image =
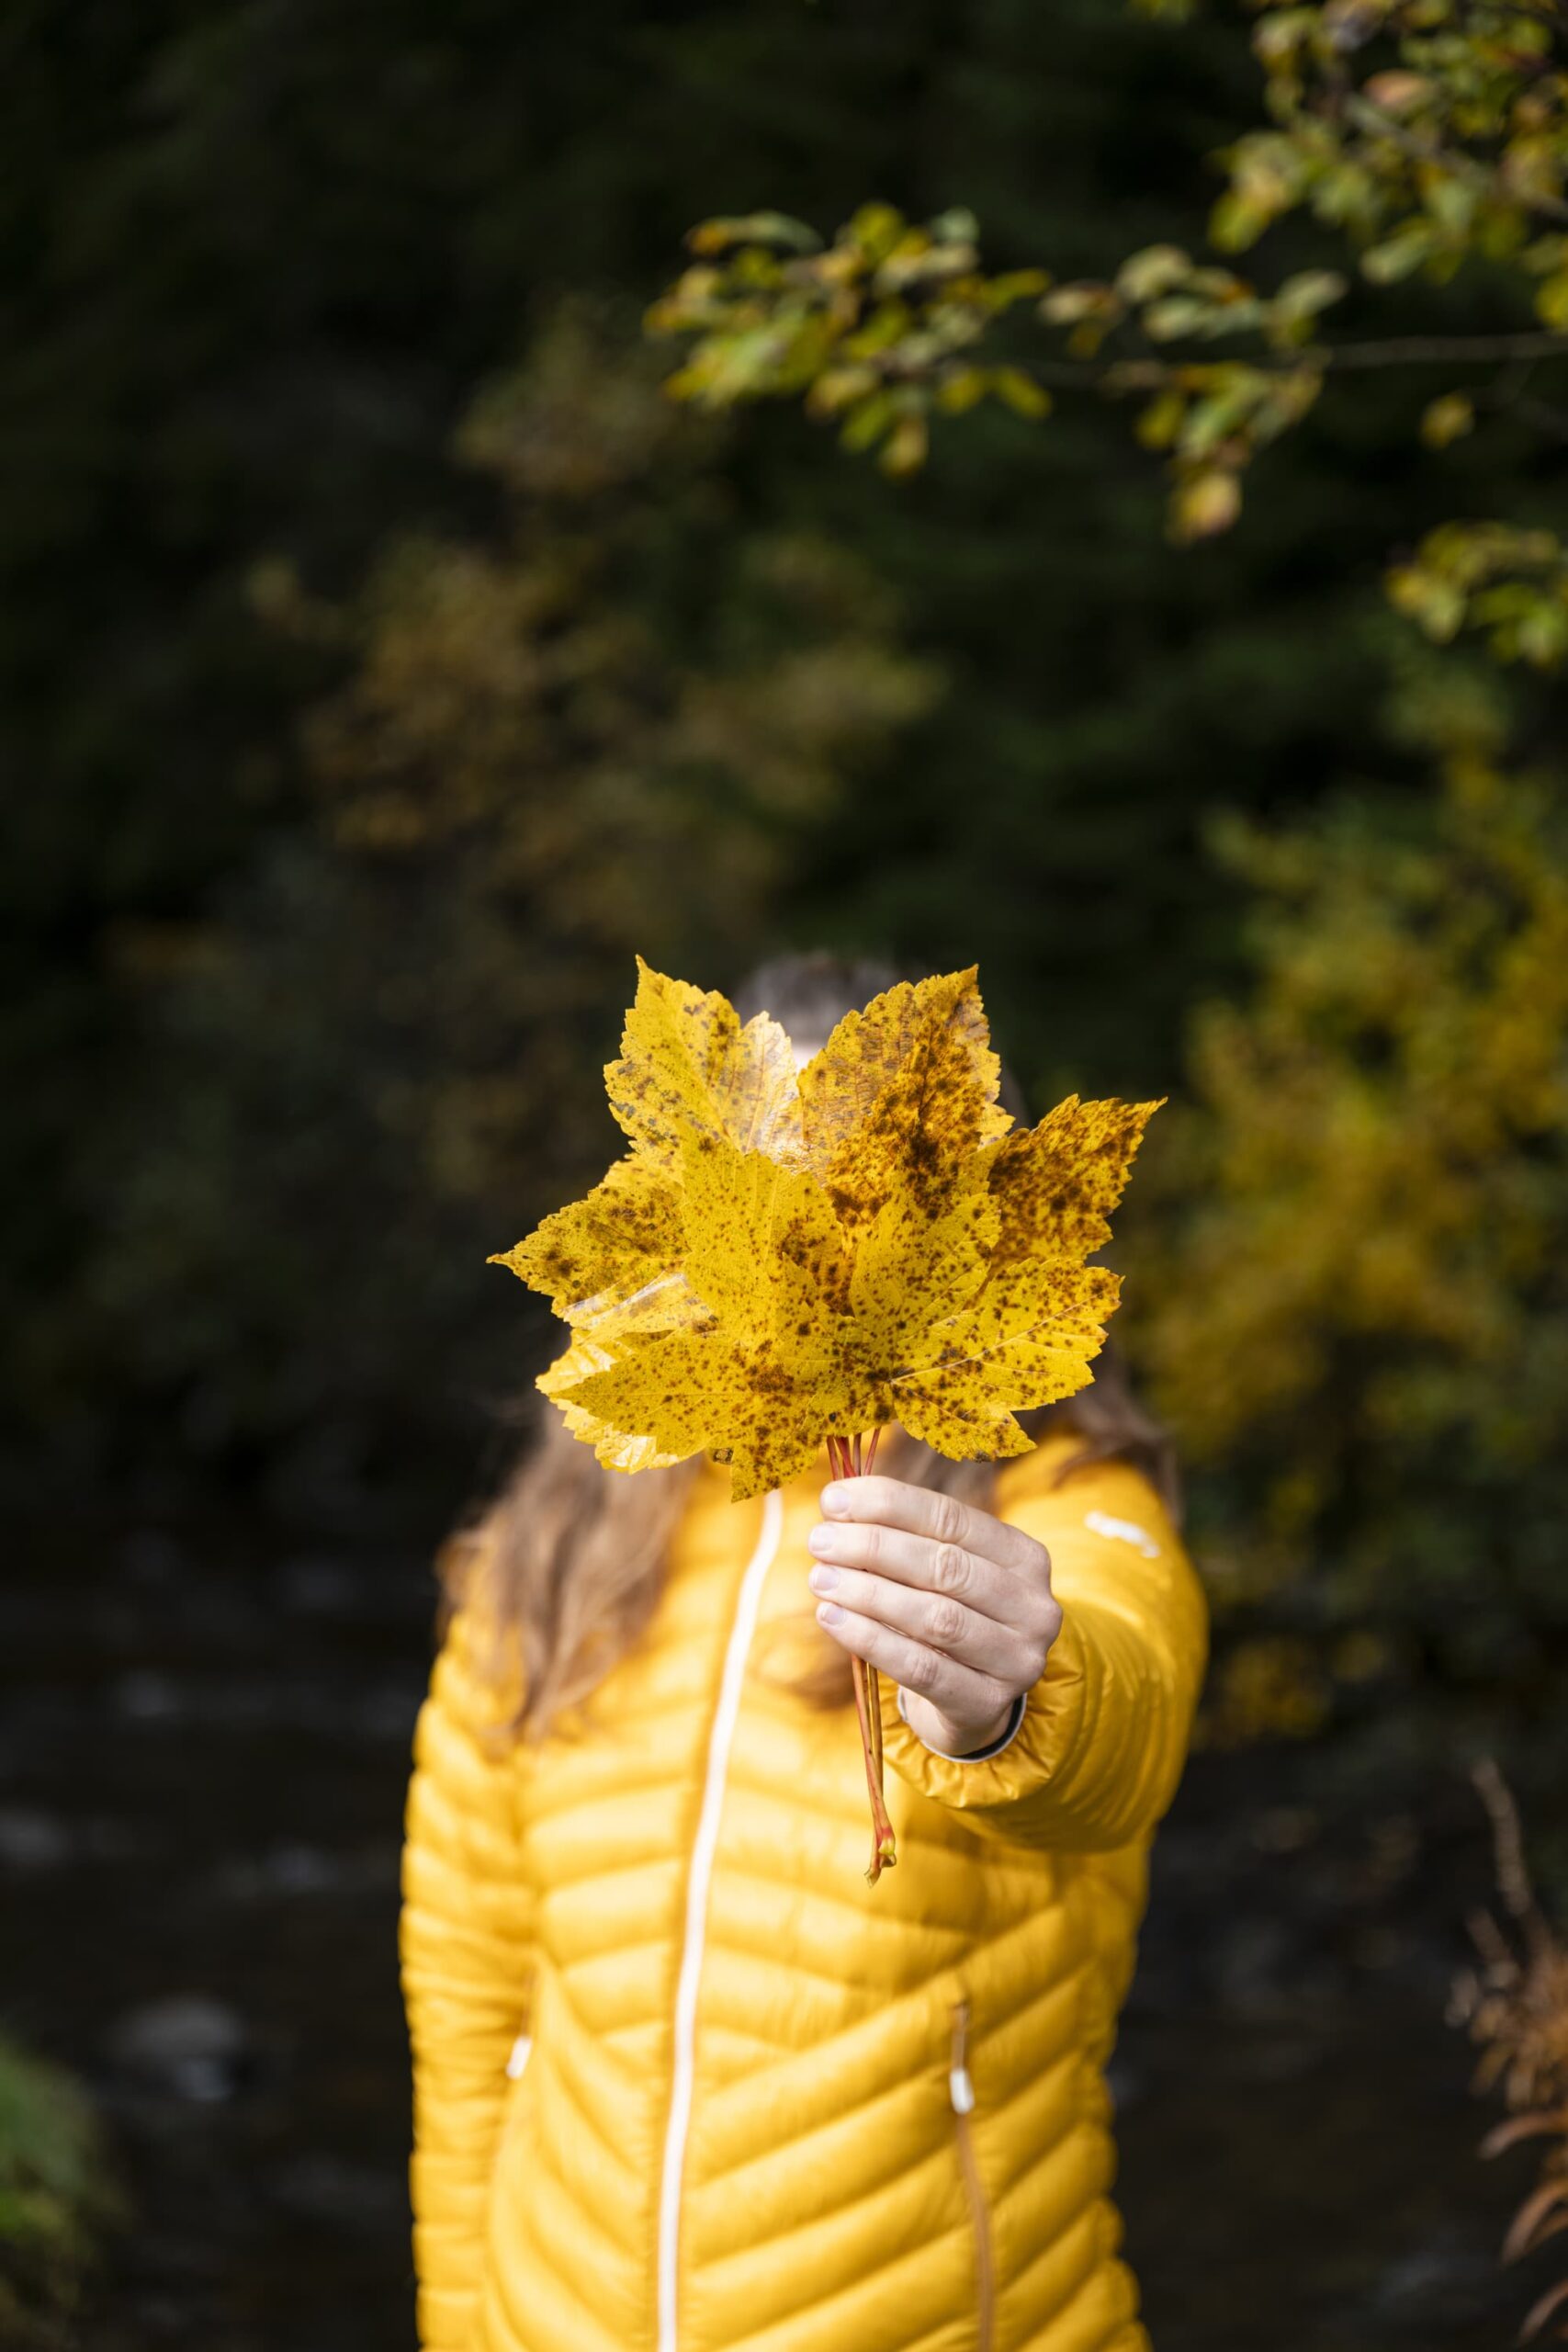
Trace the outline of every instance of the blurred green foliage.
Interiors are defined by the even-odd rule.
[[[882,469],[894,477],[913,473],[927,460],[930,413],[963,413],[992,396],[1026,416],[1049,413],[1049,397],[1033,378],[1013,366],[976,366],[971,355],[990,326],[1021,300],[1041,295],[1049,280],[1039,269],[987,277],[979,269],[973,215],[952,211],[924,229],[913,229],[891,205],[862,206],[830,249],[823,250],[811,229],[776,214],[705,221],[688,240],[701,258],[646,316],[650,334],[694,336],[691,356],[666,381],[671,396],[713,411],[772,396],[803,393],[808,414],[842,418],[840,440],[850,450],[879,448]]]
[[[1052,384],[1140,398],[1137,438],[1168,456],[1170,535],[1183,545],[1230,529],[1242,509],[1241,480],[1256,457],[1310,414],[1331,371],[1467,367],[1490,371],[1480,385],[1427,400],[1417,430],[1439,447],[1474,427],[1477,405],[1515,407],[1560,442],[1568,335],[1568,38],[1560,12],[1521,0],[1327,0],[1247,10],[1266,122],[1235,137],[1215,158],[1226,180],[1206,224],[1212,247],[1226,255],[1253,246],[1277,222],[1299,213],[1327,233],[1327,262],[1353,258],[1367,287],[1390,288],[1419,274],[1437,285],[1481,269],[1512,311],[1511,332],[1473,323],[1467,334],[1354,340],[1322,326],[1349,291],[1346,277],[1320,259],[1265,289],[1167,241],[1131,253],[1110,277],[1055,285],[1041,266],[989,277],[980,268],[976,216],[955,209],[921,227],[887,203],[863,204],[825,249],[810,227],[776,211],[708,219],[688,235],[697,258],[648,314],[651,333],[689,338],[688,357],[668,380],[671,395],[717,410],[757,399],[803,397],[808,413],[840,418],[846,448],[878,448],[884,471],[903,476],[925,463],[932,414],[964,414],[993,393],[1023,415],[1046,416]],[[1452,521],[1392,578],[1400,605],[1442,639],[1472,619],[1490,629],[1494,651],[1551,667],[1568,650],[1568,576],[1555,531]],[[995,325],[1028,298],[1046,324],[1066,330],[1071,362],[995,363]],[[1241,358],[1203,359],[1204,345],[1241,340]],[[1540,367],[1556,380],[1556,408],[1530,385]]]
[[[40,2352],[73,2342],[71,2316],[79,2285],[113,2206],[98,2132],[80,2091],[63,2075],[0,2038],[0,2339],[17,2352]]]

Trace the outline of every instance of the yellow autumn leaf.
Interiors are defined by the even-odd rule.
[[[614,1359],[590,1338],[580,1334],[538,1382],[539,1388],[557,1401],[570,1432],[580,1440],[594,1445],[599,1459],[605,1466],[630,1473],[648,1467],[671,1467],[683,1457],[675,1453],[660,1453],[650,1436],[629,1436],[597,1420],[581,1405],[572,1401],[570,1392],[594,1373],[609,1369]]]
[[[1086,1385],[1119,1295],[1119,1278],[1105,1269],[1065,1263],[1053,1267],[1024,1260],[1007,1276],[986,1287],[977,1300],[938,1329],[927,1357],[890,1381],[894,1417],[911,1433],[955,1458],[985,1458],[1025,1452],[1032,1442],[1012,1414],[1058,1401]]]
[[[1013,1130],[995,1148],[990,1159],[990,1184],[1001,1216],[1002,1229],[993,1261],[996,1264],[1033,1257],[1053,1261],[1067,1255],[1080,1260],[1111,1238],[1110,1213],[1121,1198],[1146,1124],[1158,1103],[1132,1104],[1114,1100],[1083,1102],[1076,1095],[1066,1098],[1032,1128]]]
[[[605,1312],[659,1283],[671,1283],[679,1277],[684,1238],[681,1193],[671,1175],[651,1155],[628,1157],[614,1164],[600,1183],[581,1201],[547,1217],[525,1240],[489,1261],[506,1265],[526,1283],[548,1296],[555,1312],[576,1326],[593,1323]]]
[[[977,1153],[952,1197],[933,1214],[926,1208],[911,1184],[903,1177],[856,1236],[850,1283],[850,1306],[862,1340],[874,1361],[893,1367],[919,1355],[928,1333],[984,1284],[999,1234],[999,1217],[983,1159]]]
[[[638,957],[638,994],[627,1016],[621,1057],[604,1070],[612,1114],[636,1145],[666,1167],[672,1164],[687,1135],[724,1135],[743,1148],[782,1157],[798,1136],[800,1114],[793,1052],[786,1032],[764,1012],[743,1027],[726,998],[656,974]]]
[[[840,1218],[852,1226],[874,1216],[900,1179],[926,1203],[936,1202],[979,1143],[1006,1132],[1012,1120],[996,1102],[1001,1066],[991,1046],[974,967],[964,972],[897,986],[837,1023],[822,1051],[800,1072],[798,1082],[801,1148],[807,1165],[824,1179]]]
[[[787,1035],[764,1013],[743,1026],[726,1000],[640,967],[620,1057],[606,1072],[612,1105],[634,1147],[596,1188],[497,1260],[547,1295],[573,1329],[572,1344],[539,1385],[610,1466],[629,1469],[707,1450],[728,1465],[737,1499],[768,1490],[810,1465],[826,1438],[852,1438],[894,1419],[953,1457],[1005,1456],[1031,1444],[1013,1414],[1068,1396],[1086,1383],[1117,1295],[1116,1277],[1087,1261],[1102,1242],[1153,1104],[1065,1102],[1032,1130],[1017,1130],[996,1101],[999,1080],[974,969],[897,986],[843,1020],[797,1080]]]
[[[739,1148],[726,1137],[694,1136],[682,1152],[683,1271],[694,1292],[731,1339],[761,1344],[780,1338],[788,1352],[804,1363],[841,1317],[850,1268],[845,1241],[827,1195],[808,1171]]]

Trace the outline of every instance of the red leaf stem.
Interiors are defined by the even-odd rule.
[[[852,1677],[866,1773],[873,1824],[873,1850],[865,1876],[874,1885],[882,1871],[897,1861],[896,1839],[886,1804],[880,1679],[876,1668],[852,1656]],[[826,1441],[830,1467],[836,1478],[869,1475],[874,1463],[881,1428],[874,1430],[867,1449],[859,1432],[852,1439],[829,1432]]]

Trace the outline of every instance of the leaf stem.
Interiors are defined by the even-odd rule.
[[[876,1668],[852,1655],[852,1678],[866,1773],[873,1824],[873,1850],[865,1877],[874,1885],[884,1868],[892,1867],[897,1860],[896,1840],[886,1802],[880,1679]],[[836,1478],[869,1475],[874,1463],[881,1427],[872,1432],[868,1449],[859,1432],[852,1439],[829,1432],[826,1441],[830,1467]]]
[[[891,1867],[897,1860],[896,1840],[886,1808],[882,1781],[880,1715],[877,1670],[858,1658],[852,1658],[852,1674],[872,1814],[873,1834],[872,1854],[864,1875],[874,1885],[885,1867]]]

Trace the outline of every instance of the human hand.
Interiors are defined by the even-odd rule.
[[[1051,1559],[1043,1544],[990,1514],[939,1492],[876,1475],[831,1482],[822,1492],[823,1519],[807,1539],[816,1561],[807,1580],[818,1599],[818,1620],[839,1645],[892,1679],[907,1693],[907,1720],[929,1746],[953,1755],[980,1749],[1003,1736],[1017,1698],[1038,1682],[1061,1623],[1062,1611],[1051,1593]]]

